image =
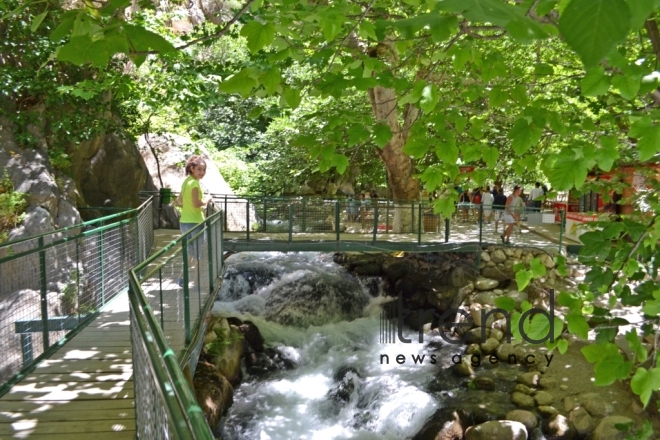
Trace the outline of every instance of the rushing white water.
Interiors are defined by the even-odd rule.
[[[280,325],[262,317],[269,292],[282,287],[300,271],[325,272],[341,278],[351,277],[341,267],[332,263],[331,256],[320,254],[264,254],[241,255],[234,263],[270,264],[274,276],[272,280],[230,296],[234,301],[217,302],[214,313],[248,319],[256,324],[268,345],[276,348],[296,366],[292,370],[278,371],[259,379],[247,376],[235,392],[233,405],[221,423],[220,430],[224,439],[238,440],[343,439],[408,439],[421,429],[425,421],[438,407],[439,403],[436,397],[425,390],[434,377],[440,363],[445,363],[448,356],[431,347],[440,345],[437,338],[427,340],[425,344],[417,344],[417,334],[407,334],[413,343],[379,343],[379,304],[384,298],[373,298],[357,319],[301,328]],[[244,288],[250,284],[245,277],[235,276]],[[430,363],[431,353],[438,355],[437,364]],[[404,355],[405,363],[399,364],[396,358]],[[415,362],[413,356],[425,356],[424,360]],[[225,296],[234,287],[226,286]]]

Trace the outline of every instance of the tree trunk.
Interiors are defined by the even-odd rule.
[[[413,178],[414,168],[411,158],[402,151],[407,139],[410,127],[418,115],[419,110],[412,106],[407,106],[404,112],[404,123],[402,128],[399,122],[397,107],[397,98],[395,90],[379,86],[369,90],[369,96],[376,120],[386,122],[392,133],[392,138],[378,154],[385,166],[387,173],[387,178],[394,200],[417,200],[419,196],[419,182]]]
[[[377,120],[386,122],[392,133],[392,138],[378,154],[386,169],[388,182],[393,198],[397,202],[394,206],[394,218],[393,231],[401,233],[414,233],[416,225],[414,207],[410,202],[400,203],[398,201],[409,201],[418,200],[420,192],[419,182],[413,178],[414,166],[410,157],[403,152],[403,148],[406,142],[410,127],[418,116],[419,110],[412,106],[407,105],[404,111],[403,128],[399,121],[397,109],[397,98],[395,90],[378,86],[368,91],[373,111]]]

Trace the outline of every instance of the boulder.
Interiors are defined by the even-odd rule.
[[[511,394],[511,401],[518,406],[524,408],[532,408],[536,405],[533,397],[516,391]]]
[[[215,427],[224,413],[233,404],[233,387],[223,375],[211,364],[201,360],[197,365],[193,383],[197,402],[198,402],[210,427]]]
[[[506,261],[507,257],[503,250],[499,249],[496,249],[490,253],[490,260],[497,264],[502,263]]]
[[[518,383],[520,383],[529,387],[535,388],[538,384],[540,378],[540,374],[537,372],[528,372],[520,375],[517,379]]]
[[[474,281],[474,286],[476,290],[483,291],[491,290],[499,286],[499,281],[492,279],[481,277]]]
[[[416,435],[412,437],[412,440],[449,440],[462,439],[468,426],[472,424],[472,418],[468,412],[464,410],[456,410],[446,407],[438,410],[430,417],[422,429]]]
[[[515,279],[515,273],[512,268],[507,268],[500,264],[491,267],[489,262],[485,267],[481,268],[480,273],[481,276],[487,278],[496,280],[500,282]]]
[[[553,395],[545,391],[539,391],[534,395],[534,399],[535,401],[537,406],[550,406],[554,400]]]
[[[508,420],[515,421],[521,423],[526,427],[528,431],[532,431],[536,427],[538,423],[537,418],[535,414],[529,411],[523,410],[514,410],[507,413],[506,418]]]
[[[497,339],[490,337],[492,338],[488,338],[485,342],[481,344],[481,347],[484,353],[489,354],[495,352],[499,345],[499,341]]]
[[[543,424],[543,432],[554,440],[571,440],[576,439],[577,433],[568,419],[560,413],[545,420]]]
[[[481,377],[477,377],[473,380],[474,386],[475,384],[476,389],[488,391],[492,391],[495,390],[496,386],[495,381],[492,379],[488,377],[484,377],[480,376]]]
[[[633,422],[630,418],[619,416],[609,416],[604,418],[603,418],[596,428],[593,433],[592,440],[623,440],[629,434],[624,431],[620,431],[614,425],[627,424]]]
[[[546,254],[541,254],[540,259],[541,263],[548,269],[553,269],[555,265],[553,258],[550,255]]]
[[[469,427],[465,433],[465,440],[491,440],[495,439],[502,440],[526,440],[528,434],[524,424],[519,422],[507,420],[496,420]]]
[[[580,407],[573,410],[569,413],[569,420],[573,425],[579,435],[585,436],[593,431],[594,427],[594,423],[592,418],[584,408]]]
[[[240,382],[242,378],[241,361],[243,357],[244,349],[244,340],[239,330],[235,326],[231,326],[229,333],[223,332],[217,335],[218,337],[217,342],[208,351],[209,359],[217,369],[233,386],[237,386]]]

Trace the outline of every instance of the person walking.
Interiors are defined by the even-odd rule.
[[[530,192],[529,197],[529,201],[530,199],[529,205],[533,210],[535,212],[539,212],[541,208],[542,204],[542,200],[541,199],[545,193],[541,187],[540,182],[536,182],[534,188]]]
[[[187,177],[182,184],[180,194],[177,200],[182,207],[180,222],[180,230],[182,235],[194,229],[197,231],[190,234],[192,236],[196,235],[203,228],[202,224],[205,219],[202,207],[203,208],[212,200],[211,195],[205,198],[199,182],[206,175],[206,163],[200,156],[194,155],[188,159],[185,168]],[[188,248],[188,258],[190,267],[194,267],[196,275],[198,270],[200,254],[200,247],[203,243],[203,236],[189,243]],[[178,281],[179,286],[183,286],[183,276]]]
[[[498,225],[499,221],[503,221],[503,214],[505,206],[508,198],[504,195],[502,188],[499,188],[498,191],[497,196],[494,197],[493,206],[494,213],[495,219],[495,233],[499,232],[498,231]]]
[[[520,186],[515,186],[512,194],[508,197],[506,202],[503,216],[504,218],[504,222],[506,226],[504,232],[501,236],[502,243],[509,244],[510,242],[510,237],[513,231],[514,225],[516,221],[520,216],[514,210],[516,204],[521,192]]]
[[[494,200],[494,196],[492,195],[491,190],[489,186],[487,186],[485,192],[483,193],[482,200],[483,211],[484,221],[490,225],[492,213],[492,208]]]

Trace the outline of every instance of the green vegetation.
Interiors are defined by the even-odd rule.
[[[277,194],[294,192],[303,182],[319,182],[332,189],[347,179],[358,186],[386,185],[396,199],[418,199],[422,189],[441,192],[433,210],[448,217],[458,197],[454,186],[479,186],[496,180],[527,183],[543,178],[557,191],[600,192],[607,204],[615,193],[623,196],[617,204],[639,207],[631,213],[617,214],[584,235],[580,261],[589,267],[585,281],[574,291],[558,292],[557,302],[570,310],[564,331],[584,339],[593,327],[598,339],[582,352],[594,366],[598,385],[625,379],[646,406],[660,387],[660,370],[656,357],[660,317],[657,246],[660,239],[660,185],[657,168],[660,150],[660,32],[657,25],[660,0],[424,0],[352,2],[250,0],[243,5],[225,4],[233,19],[217,25],[206,22],[185,33],[175,33],[170,25],[177,16],[176,10],[158,10],[143,1],[140,11],[124,14],[130,0],[94,3],[66,11],[51,3],[11,0],[0,2],[0,49],[4,67],[0,74],[0,109],[14,123],[16,136],[22,147],[36,143],[27,127],[45,117],[49,149],[61,169],[67,164],[60,152],[104,130],[120,130],[133,136],[164,131],[187,134],[218,149],[222,169],[239,192]],[[642,308],[644,323],[624,336],[634,357],[628,360],[613,342],[624,322],[608,310],[617,305]],[[520,270],[517,280],[521,287],[542,275],[538,263]],[[474,172],[461,172],[462,165],[474,165]],[[631,187],[645,176],[647,180],[634,191]],[[564,270],[564,260],[557,258],[558,271]],[[117,118],[99,117],[109,111]],[[596,305],[604,299],[609,309]]]
[[[14,191],[14,186],[5,168],[2,180],[0,180],[0,243],[7,241],[9,231],[17,225],[23,219],[27,205],[28,195],[20,192]]]

